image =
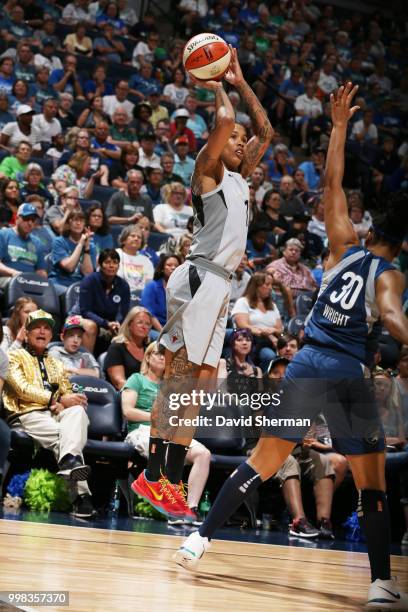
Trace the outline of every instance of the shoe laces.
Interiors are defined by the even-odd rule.
[[[161,475],[158,482],[159,482],[161,488],[161,492],[163,492],[163,493],[170,502],[173,505],[178,503],[177,496],[173,493],[175,493],[175,488],[166,477],[162,474]]]
[[[189,510],[191,510],[190,509],[187,503],[188,488],[186,484],[182,481],[180,481],[180,483],[174,487],[179,495],[179,500],[183,507]]]

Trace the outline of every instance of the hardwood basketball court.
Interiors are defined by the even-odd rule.
[[[340,610],[344,612],[361,609],[369,581],[368,559],[365,554],[327,550],[307,549],[217,540],[195,575],[175,566],[172,556],[182,537],[4,520],[0,520],[0,590],[62,590],[70,592],[70,607],[48,607],[47,610],[91,611],[192,612],[225,611],[226,607],[238,612],[277,610],[281,611],[317,611]],[[393,572],[398,574],[402,587],[408,587],[408,558],[393,556]]]

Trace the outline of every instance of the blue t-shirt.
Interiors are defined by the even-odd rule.
[[[93,239],[94,245],[95,243],[97,257],[98,257],[101,251],[105,249],[110,249],[114,248],[113,238],[111,234],[103,235],[99,235],[101,234],[94,233]]]
[[[295,98],[300,95],[304,94],[305,90],[303,83],[299,82],[295,82],[290,79],[286,79],[281,85],[279,89],[279,92],[284,95],[290,97]]]
[[[35,237],[30,235],[25,239],[20,236],[13,228],[4,228],[0,230],[0,258],[3,264],[18,271],[33,273],[39,270],[45,270],[46,266],[44,258],[44,250],[40,241]]]
[[[151,314],[156,318],[157,318],[161,325],[165,324],[167,320],[166,295],[165,289],[163,283],[163,279],[159,279],[157,280],[153,280],[147,283],[143,290],[141,298],[141,305],[148,309]]]
[[[161,91],[162,87],[161,83],[156,79],[152,77],[148,78],[145,78],[139,74],[135,74],[129,79],[129,84],[130,88],[134,89],[147,96],[156,91]]]
[[[68,287],[77,282],[81,281],[84,277],[80,269],[83,261],[84,253],[82,254],[74,271],[70,272],[64,271],[59,264],[64,259],[71,256],[78,244],[74,242],[68,237],[59,236],[54,241],[51,253],[52,270],[49,275],[50,279],[54,279],[59,284]],[[96,247],[92,240],[90,244],[90,255],[94,269],[96,269]]]
[[[0,92],[9,95],[11,94],[14,81],[14,77],[9,78],[5,78],[0,76]]]
[[[52,86],[60,82],[64,75],[64,69],[56,69],[52,71],[52,72],[49,78],[49,85]],[[67,93],[70,93],[75,96],[74,85],[74,81],[71,76],[66,83],[65,87],[63,91]]]
[[[299,169],[303,170],[305,177],[306,182],[311,190],[315,190],[318,189],[321,176],[316,170],[314,163],[311,161],[305,161],[300,164]]]
[[[91,80],[89,80],[85,83],[84,90],[85,96],[89,93],[95,93],[96,91],[96,85],[95,81]],[[113,95],[114,94],[114,90],[113,85],[109,82],[105,81],[104,83],[104,87],[103,96],[109,95]]]

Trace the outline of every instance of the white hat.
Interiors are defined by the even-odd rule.
[[[17,117],[23,114],[28,114],[30,113],[35,114],[35,112],[30,106],[26,104],[23,104],[19,106],[16,112],[16,115]]]
[[[184,108],[180,108],[182,109],[178,109],[174,114],[174,119],[179,117],[190,118],[190,114],[188,110]]]

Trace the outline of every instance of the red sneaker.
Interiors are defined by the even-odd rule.
[[[179,485],[172,485],[176,491],[177,495],[177,501],[179,502],[179,506],[184,510],[184,519],[186,522],[193,523],[197,520],[197,514],[188,506],[187,501],[187,485],[182,481],[180,481]]]
[[[173,485],[162,475],[158,482],[147,481],[144,470],[131,485],[131,489],[138,495],[148,502],[157,510],[169,518],[179,518],[184,516],[185,512],[184,506],[181,504],[178,493]]]

